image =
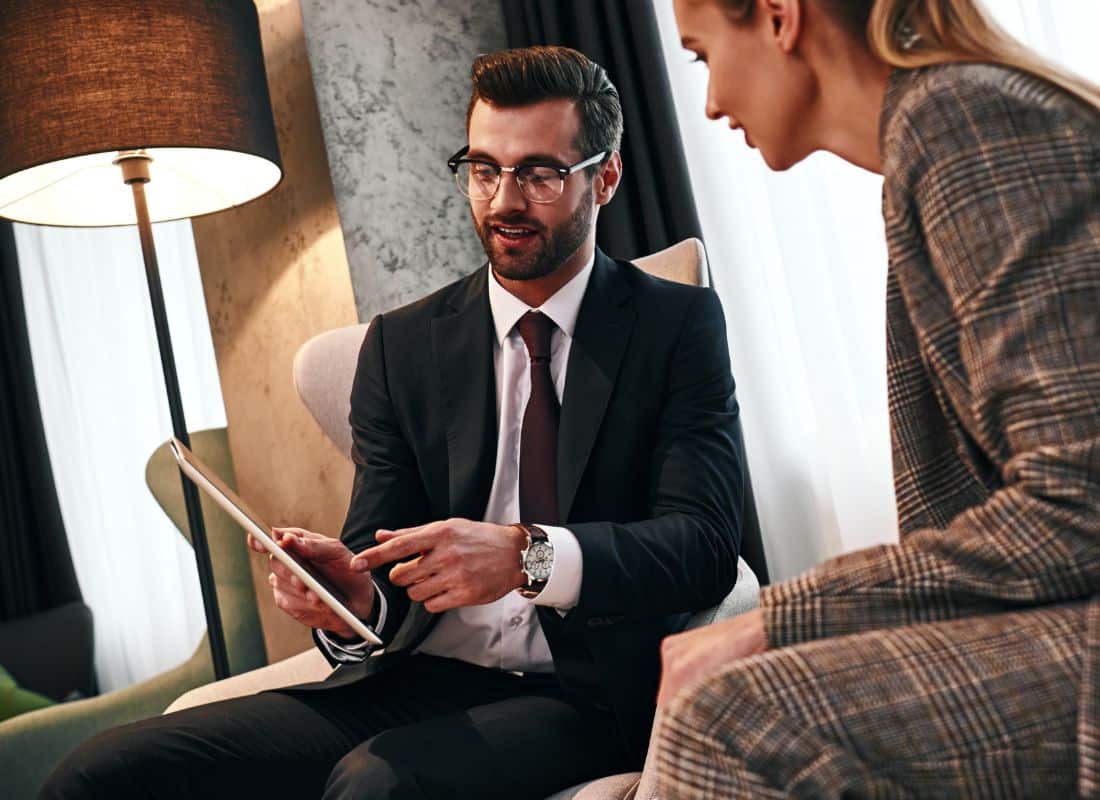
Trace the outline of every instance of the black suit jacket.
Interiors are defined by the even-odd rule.
[[[559,427],[559,517],[578,539],[584,559],[579,604],[564,617],[545,607],[538,612],[564,690],[615,713],[630,751],[643,755],[654,712],[661,637],[682,629],[691,613],[719,603],[735,584],[743,494],[744,463],[723,313],[712,290],[663,281],[598,252],[571,344]],[[487,266],[420,301],[374,318],[362,345],[351,401],[356,477],[342,539],[356,553],[373,544],[376,530],[403,528],[451,517],[483,519],[495,469],[497,419]],[[383,636],[390,653],[415,647],[429,631],[435,618],[388,581],[385,569],[373,573],[389,604]],[[341,683],[370,669],[343,666],[333,678]]]

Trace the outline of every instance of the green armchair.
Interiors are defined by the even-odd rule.
[[[7,800],[33,800],[49,772],[78,744],[98,732],[117,725],[160,714],[178,696],[191,689],[211,682],[214,678],[208,643],[205,637],[188,660],[173,669],[132,686],[92,698],[58,705],[24,714],[0,724],[0,798]],[[204,496],[202,500],[220,610],[226,637],[231,672],[235,674],[255,669],[267,663],[244,535],[237,524]],[[155,498],[186,538],[188,531],[178,470],[166,443],[155,451],[147,464],[146,481]],[[193,450],[233,486],[234,474],[225,429],[192,433]]]

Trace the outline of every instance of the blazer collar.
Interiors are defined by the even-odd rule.
[[[451,515],[480,520],[487,505],[494,470],[497,432],[495,375],[493,367],[492,328],[487,289],[488,265],[458,284],[446,301],[449,312],[432,319],[431,330],[433,352],[440,381],[440,392],[448,449],[448,505]]]
[[[558,464],[559,515],[561,520],[568,521],[576,494],[607,408],[634,325],[636,311],[631,301],[633,293],[620,266],[597,249],[593,271],[580,308],[570,353],[559,425]]]

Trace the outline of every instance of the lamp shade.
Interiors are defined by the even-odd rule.
[[[0,0],[0,216],[19,221],[64,226],[102,226],[135,224],[134,198],[114,161],[120,151],[144,150],[152,160],[146,193],[152,222],[192,217],[242,204],[276,187],[282,172],[263,58],[257,12],[252,0]]]

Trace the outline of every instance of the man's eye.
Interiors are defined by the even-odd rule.
[[[491,166],[479,164],[475,164],[471,166],[471,173],[474,178],[480,180],[492,180],[495,176],[495,171]]]
[[[526,171],[525,179],[533,185],[542,185],[550,182],[558,177],[557,173],[543,168],[537,168]]]

